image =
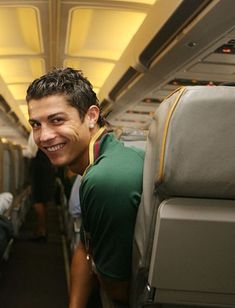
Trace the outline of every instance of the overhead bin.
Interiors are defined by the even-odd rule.
[[[105,91],[105,87],[112,88],[108,95],[111,100],[115,101],[141,77],[149,68],[152,62],[170,43],[192,20],[211,0],[197,0],[171,1],[166,4],[164,1],[158,0],[156,3],[148,14],[141,27],[133,38],[106,82],[101,90],[100,96]]]
[[[153,38],[150,42],[144,49],[139,56],[139,61],[144,67],[149,68],[151,64],[154,60],[169,44],[196,16],[200,13],[202,9],[212,1],[210,0],[183,0],[173,13],[164,24],[156,33]],[[157,14],[158,17],[164,14],[165,9],[162,5],[158,10]]]
[[[174,0],[170,1],[166,4],[164,0],[158,0],[149,10],[147,15],[144,20],[142,24],[130,42],[107,79],[99,92],[99,96],[101,100],[104,98],[108,98],[114,101],[119,97],[126,88],[138,78],[141,74],[145,72],[147,68],[139,61],[139,56],[143,51],[145,47],[149,44],[154,37],[156,33],[165,23],[183,1],[181,0]]]
[[[168,42],[167,47],[159,53],[155,50],[152,42],[159,43],[160,39],[163,35],[157,38],[157,34],[146,48],[140,55],[142,63],[148,66],[148,70],[130,86],[128,86],[128,91],[123,91],[115,102],[120,110],[120,106],[125,106],[125,109],[131,103],[139,101],[145,97],[157,98],[157,91],[162,89],[169,81],[181,76],[186,77],[185,68],[190,67],[190,63],[200,62],[202,53],[206,51],[209,53],[216,49],[219,40],[227,40],[226,36],[234,29],[234,23],[235,13],[231,8],[234,4],[232,0],[226,1],[198,1],[201,12],[193,16],[185,27],[181,26],[180,30],[170,43]],[[192,1],[182,1],[181,5],[187,5],[187,2],[192,3],[196,6],[196,2]],[[178,6],[178,13],[181,7]],[[226,16],[226,18],[221,18],[221,16]],[[113,114],[115,117],[115,108]],[[182,17],[178,16],[179,20]],[[154,91],[155,96],[152,95]]]
[[[101,114],[104,116],[106,116],[111,112],[112,108],[112,102],[110,100],[104,99],[100,102],[100,106]]]
[[[110,97],[112,101],[115,101],[117,98],[122,92],[124,90],[139,76],[140,76],[141,72],[137,71],[135,68],[131,67],[130,66],[127,70],[119,80],[117,83],[109,93],[109,97]]]
[[[1,94],[0,95],[0,106],[1,110],[7,113],[10,111],[10,107],[9,105]]]

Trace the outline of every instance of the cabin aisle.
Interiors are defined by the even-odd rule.
[[[30,210],[18,238],[13,244],[9,260],[2,267],[0,281],[0,308],[49,308],[53,307],[60,308],[64,308],[68,306],[68,296],[64,257],[63,251],[62,236],[59,217],[59,210],[57,205],[52,205],[48,207],[48,239],[47,243],[37,243],[29,241],[27,238],[30,232],[33,232],[35,225],[35,214],[33,209]]]

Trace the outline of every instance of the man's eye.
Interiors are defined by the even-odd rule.
[[[36,122],[31,122],[30,124],[33,129],[36,129],[40,127],[40,124]]]
[[[52,118],[52,123],[56,124],[60,124],[64,122],[64,119],[62,118],[54,118],[53,120]]]

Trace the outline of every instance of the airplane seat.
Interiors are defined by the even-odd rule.
[[[192,86],[178,89],[163,101],[156,112],[150,128],[147,144],[143,180],[143,193],[137,216],[133,248],[133,275],[132,279],[131,308],[147,307],[151,308],[160,307],[164,308],[187,307],[235,307],[235,201],[235,88],[222,86],[215,87],[203,86]]]

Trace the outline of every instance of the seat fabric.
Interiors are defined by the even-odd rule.
[[[189,307],[235,307],[235,249],[234,245],[235,213],[235,88],[223,86],[213,87],[201,86],[179,88],[163,101],[156,112],[151,125],[147,142],[143,181],[143,192],[140,206],[138,210],[133,248],[133,270],[131,307]]]

